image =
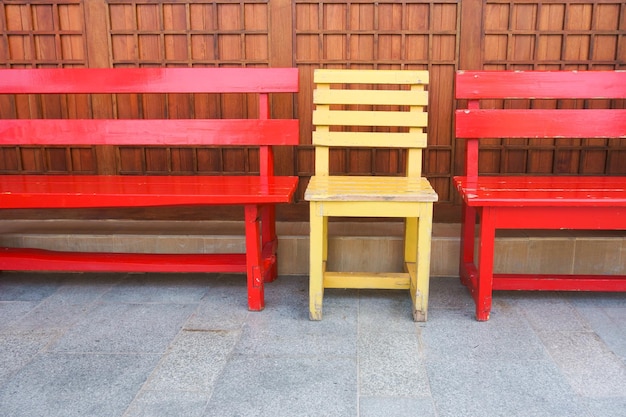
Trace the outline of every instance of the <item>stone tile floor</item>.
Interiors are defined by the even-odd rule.
[[[611,417],[626,416],[626,293],[496,293],[491,320],[482,324],[474,320],[472,300],[456,278],[432,278],[428,323],[412,323],[408,295],[401,291],[326,290],[323,322],[308,321],[307,276],[283,276],[266,287],[266,309],[262,312],[247,312],[244,276],[234,275],[3,273],[0,277],[0,417],[34,416],[38,417],[241,416],[362,416],[438,416],[463,417],[482,416]]]

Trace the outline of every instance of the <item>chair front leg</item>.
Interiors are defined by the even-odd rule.
[[[310,317],[311,320],[322,320],[322,312],[324,289],[324,275],[326,266],[327,250],[327,225],[328,219],[321,212],[321,208],[318,202],[310,202],[310,268],[309,287]]]

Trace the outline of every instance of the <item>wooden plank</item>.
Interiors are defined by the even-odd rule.
[[[557,177],[553,176],[543,177],[536,176],[528,177],[504,176],[482,176],[477,179],[472,179],[465,177],[455,177],[455,181],[459,190],[470,205],[526,206],[539,205],[562,206],[626,206],[626,179],[622,177]]]
[[[427,179],[423,178],[395,177],[345,176],[313,176],[310,181],[305,196],[306,200],[323,201],[370,201],[389,202],[393,201],[428,202],[436,201],[437,196]]]
[[[493,71],[459,71],[456,80],[456,99],[462,99],[489,98],[493,99],[518,98],[553,99],[626,98],[626,71]]]
[[[424,91],[398,90],[329,90],[315,89],[313,96],[313,102],[316,104],[352,104],[375,105],[404,106],[428,106],[428,92]]]
[[[533,290],[556,291],[626,291],[626,275],[569,275],[547,274],[494,274],[493,279],[493,290]]]
[[[150,207],[174,205],[258,204],[273,203],[290,203],[297,186],[298,178],[285,176],[273,177],[247,176],[103,176],[83,175],[79,176],[57,175],[12,175],[0,177],[0,205],[4,208],[73,208],[100,207]]]
[[[275,119],[264,120],[252,119],[196,119],[140,120],[120,119],[116,120],[96,119],[51,119],[39,120],[12,119],[3,121],[0,125],[0,145],[104,145],[158,146],[249,145],[297,145],[299,141],[299,132],[298,121],[294,119],[281,120]]]
[[[541,109],[502,109],[474,110],[466,109],[456,111],[456,134],[458,138],[626,138],[626,110],[618,109],[545,110]]]
[[[34,270],[53,271],[111,272],[195,272],[199,273],[218,272],[246,273],[246,261],[245,254],[155,254],[133,253],[111,253],[97,252],[93,253],[79,252],[58,252],[36,249],[8,248],[0,248],[0,269],[15,271],[30,271]]]
[[[426,112],[393,112],[371,111],[355,111],[315,110],[313,113],[313,123],[317,125],[342,126],[362,126],[409,127],[423,127],[427,126],[428,116]]]
[[[422,132],[415,133],[393,132],[344,132],[314,131],[312,135],[313,145],[332,146],[362,147],[397,148],[425,148],[427,145],[427,134]]]
[[[56,93],[62,94],[79,93],[245,93],[278,92],[292,93],[298,91],[298,68],[114,68],[71,68],[57,69],[41,68],[36,70],[26,69],[0,69],[0,93],[17,94]]]
[[[347,71],[328,69],[317,69],[314,73],[314,82],[318,84],[326,83],[331,84],[336,83],[357,84],[429,84],[429,75],[428,71],[394,70],[355,70]]]
[[[410,279],[408,273],[378,273],[356,272],[325,272],[323,280],[324,288],[345,288],[368,289],[381,289],[402,290],[410,288]]]

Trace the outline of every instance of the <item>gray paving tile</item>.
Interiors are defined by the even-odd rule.
[[[579,314],[586,319],[593,331],[600,337],[610,350],[620,357],[626,363],[626,303],[624,307],[600,307],[584,306],[578,308]]]
[[[415,331],[409,333],[405,332],[384,333],[376,332],[361,332],[359,336],[358,353],[359,375],[359,391],[361,395],[375,397],[384,397],[388,396],[403,397],[430,396],[429,384],[418,337]]]
[[[185,329],[197,331],[207,330],[211,331],[216,330],[230,330],[241,329],[249,314],[256,314],[260,312],[249,312],[247,302],[247,289],[244,275],[222,275],[214,279],[211,279],[208,289],[199,302],[198,307],[191,316],[185,325]]]
[[[160,391],[144,391],[139,397],[134,400],[124,415],[124,417],[172,417],[176,416],[193,417],[201,417],[210,397],[210,393],[200,392]]]
[[[219,379],[204,416],[238,417],[259,416],[275,417],[310,416],[340,417],[355,416],[357,412],[356,363],[353,358],[344,358],[330,357],[326,358],[294,357],[261,357],[236,355],[228,364]]]
[[[474,319],[473,311],[439,309],[432,312],[426,325],[421,328],[426,359],[448,358],[452,360],[489,360],[496,361],[512,359],[525,359],[529,360],[538,359],[547,359],[547,353],[539,338],[524,318],[522,312],[512,309],[504,309],[500,308],[499,313],[487,322],[479,322]]]
[[[145,385],[143,389],[161,391],[191,391],[208,393],[212,391],[217,377],[226,364],[240,336],[241,330],[223,331],[193,332],[183,331],[169,347],[169,351],[163,358]]]
[[[0,385],[29,362],[51,342],[51,336],[34,333],[28,333],[26,334],[0,334]]]
[[[429,315],[431,310],[443,308],[448,309],[460,309],[473,311],[474,307],[474,303],[468,290],[460,281],[459,277],[431,277],[429,287]]]
[[[432,398],[428,397],[407,398],[403,397],[361,397],[359,403],[359,417],[366,417],[433,417],[437,417]]]
[[[52,349],[58,352],[103,352],[118,353],[122,352],[151,353],[164,353],[170,341],[174,338],[194,309],[196,305],[188,304],[135,304],[101,303],[85,315],[76,325],[69,329]]]
[[[105,417],[119,417],[131,402],[139,388],[158,360],[158,355],[103,355],[47,354],[38,357],[0,388],[0,416],[7,417],[86,417],[90,416]]]
[[[0,301],[0,316],[2,319],[0,322],[0,333],[12,326],[17,321],[26,315],[40,303],[36,301]]]
[[[324,298],[324,318],[320,321],[310,321],[308,306],[308,279],[290,278],[281,281],[291,292],[271,290],[269,288],[279,286],[277,282],[268,284],[266,309],[260,314],[250,313],[243,329],[242,337],[234,352],[244,354],[282,356],[310,356],[325,355],[354,357],[356,355],[358,310],[358,292],[354,290],[335,290],[333,294],[327,294]]]
[[[583,400],[593,417],[626,417],[626,395],[619,397],[584,399]]]
[[[417,326],[412,317],[412,304],[408,290],[364,290],[359,292],[359,331],[368,331],[405,332],[415,333]]]
[[[487,417],[572,417],[591,417],[585,408],[580,402],[576,394],[563,379],[559,371],[551,362],[532,360],[511,361],[495,360],[448,360],[440,358],[427,362],[427,366],[431,389],[438,415],[442,417]]]
[[[623,308],[626,303],[626,292],[568,292],[563,294],[568,300],[578,307],[583,307],[587,306],[604,308],[609,307],[614,307]]]
[[[327,355],[352,357],[356,354],[357,338],[357,308],[356,303],[350,307],[334,305],[330,299],[324,301],[332,306],[333,312],[324,317],[323,321],[309,321],[308,316],[308,304],[296,308],[290,305],[276,305],[271,307],[267,306],[261,314],[250,314],[244,327],[241,339],[234,352],[241,354],[283,356],[323,356]]]
[[[207,291],[210,280],[216,274],[151,274],[128,274],[123,281],[109,291],[103,298],[104,301],[129,303],[178,303],[182,304],[189,303],[198,302]]]
[[[65,274],[30,272],[19,273],[13,272],[4,272],[0,280],[0,301],[40,301],[49,296],[56,291],[67,275]]]
[[[525,317],[533,328],[538,331],[550,331],[554,330],[567,331],[584,331],[589,330],[589,325],[579,313],[577,310],[562,293],[548,292],[505,292],[503,296],[508,302],[522,312]]]
[[[101,276],[97,274],[72,274],[51,294],[42,301],[26,315],[10,326],[10,331],[58,332],[68,329],[93,308],[93,304],[114,284],[110,276]]]
[[[626,364],[610,350],[607,346],[594,332],[541,332],[540,336],[551,356],[573,389],[580,395],[588,397],[626,396]]]

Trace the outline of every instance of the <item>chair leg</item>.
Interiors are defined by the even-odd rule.
[[[323,298],[324,292],[323,280],[325,269],[325,263],[327,255],[327,218],[320,213],[317,202],[310,202],[310,274],[309,287],[310,317],[311,320],[322,320],[322,314]]]
[[[433,204],[424,204],[420,212],[420,216],[417,220],[417,243],[416,247],[417,251],[417,268],[415,288],[416,289],[413,301],[413,317],[415,321],[427,321],[429,290],[430,268],[431,250],[432,226],[432,216]]]

